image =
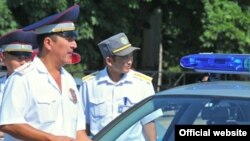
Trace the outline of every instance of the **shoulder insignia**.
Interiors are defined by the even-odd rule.
[[[92,73],[83,77],[82,78],[83,81],[87,81],[92,79],[93,78],[100,73],[99,72],[99,71]]]
[[[0,83],[5,83],[5,82],[7,78],[6,76],[8,75],[3,75],[1,76],[0,77]]]
[[[30,63],[26,63],[24,64],[16,69],[15,68],[15,72],[23,75],[24,74],[34,69],[33,65]]]
[[[149,82],[151,82],[153,78],[144,74],[143,74],[139,72],[135,72],[134,75],[135,77],[146,81]]]

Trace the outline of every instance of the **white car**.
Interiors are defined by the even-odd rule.
[[[161,111],[161,115],[154,119],[157,127],[157,141],[194,140],[192,139],[201,140],[206,138],[193,138],[199,135],[203,137],[211,136],[215,136],[212,131],[217,130],[224,130],[229,133],[237,135],[241,133],[243,137],[245,137],[247,132],[250,128],[244,128],[242,125],[250,125],[250,81],[219,81],[203,82],[180,86],[162,91],[153,96],[147,98],[137,104],[122,114],[104,128],[96,135],[92,139],[95,141],[114,141],[135,123],[141,120],[142,118],[155,111]],[[220,54],[195,54],[197,55],[186,56],[181,59],[181,65],[186,68],[190,68],[199,71],[213,73],[211,72],[230,73],[239,73],[250,74],[249,69],[249,59],[247,60],[250,56],[232,55],[231,56]],[[234,125],[241,125],[237,126],[237,132]],[[220,125],[228,125],[225,127]],[[244,140],[245,138],[238,138]]]

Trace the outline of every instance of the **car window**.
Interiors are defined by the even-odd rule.
[[[248,101],[238,100],[233,100],[235,101],[229,100],[222,100],[220,101],[213,101],[206,103],[202,109],[201,109],[199,114],[194,123],[194,124],[198,124],[200,125],[204,124],[206,125],[215,124],[219,124],[223,125],[228,124],[250,124],[250,116],[249,112],[250,104]]]
[[[157,131],[157,141],[174,141],[175,125],[196,125],[225,124],[250,124],[250,101],[246,99],[240,99],[220,97],[191,97],[157,96],[153,96],[136,105],[117,118],[117,119],[106,127],[107,130],[102,130],[100,134],[93,138],[93,140],[99,140],[97,141],[106,140],[115,140],[122,137],[126,135],[127,130],[132,128],[134,124],[140,123],[146,117],[152,117],[150,120],[154,120],[156,125]],[[156,113],[155,115],[152,113]]]

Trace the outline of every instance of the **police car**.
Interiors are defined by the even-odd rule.
[[[142,118],[155,111],[161,111],[160,115],[154,119],[156,124],[157,132],[157,141],[175,141],[176,139],[175,131],[176,125],[205,125],[203,126],[212,125],[250,125],[250,81],[224,81],[218,80],[216,81],[204,82],[196,83],[180,86],[162,91],[153,96],[147,98],[134,106],[122,114],[109,124],[96,135],[92,139],[95,141],[114,141],[123,133],[135,123],[141,120]],[[216,73],[245,74],[248,78],[250,75],[250,54],[246,55],[234,54],[193,54],[181,58],[180,65],[185,68],[192,69],[199,72]]]

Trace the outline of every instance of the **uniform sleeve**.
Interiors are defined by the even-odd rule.
[[[154,88],[152,83],[150,82],[146,82],[144,85],[142,90],[145,97],[145,98],[155,94]]]
[[[78,120],[77,125],[77,130],[81,130],[84,129],[85,131],[86,127],[86,120],[85,115],[83,111],[84,111],[83,108],[84,110],[82,99],[80,94],[79,96],[80,92],[78,95],[79,95],[78,110],[78,118],[77,122]]]
[[[24,80],[22,76],[16,75],[11,75],[13,76],[9,77],[7,82],[6,83],[3,95],[3,99],[0,111],[0,125],[10,124],[21,123],[26,123],[24,116],[27,110],[29,110],[25,108],[29,106],[26,105],[29,104],[29,98],[31,98],[27,95],[28,87]]]
[[[88,102],[89,104],[88,99],[88,93],[87,86],[86,82],[83,82],[79,89],[80,94],[83,104],[83,111],[86,117],[85,116],[86,120],[87,125],[88,124],[90,123],[89,114],[89,106]]]
[[[141,120],[142,124],[144,125],[163,115],[163,113],[161,109],[159,109],[151,113],[145,117]],[[145,96],[148,97],[155,94],[154,88],[152,83],[147,82],[146,86],[144,88],[146,89],[143,89],[144,91]]]
[[[142,124],[144,125],[150,122],[163,115],[163,113],[162,109],[159,109],[151,113],[145,117],[141,120]]]

